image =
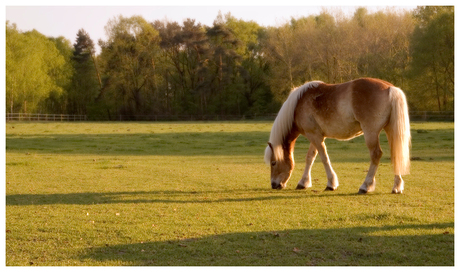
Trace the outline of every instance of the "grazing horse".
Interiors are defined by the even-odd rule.
[[[337,176],[331,166],[324,141],[326,137],[341,140],[348,140],[363,134],[370,154],[370,166],[366,177],[358,193],[363,194],[374,191],[375,187],[375,176],[382,154],[379,142],[379,135],[383,128],[387,136],[391,152],[391,160],[394,172],[394,186],[391,193],[402,193],[404,188],[404,182],[401,176],[409,173],[410,160],[409,153],[411,138],[407,102],[402,90],[383,80],[368,78],[363,78],[340,84],[326,84],[320,81],[313,81],[305,84],[293,90],[282,106],[274,122],[265,152],[265,162],[271,165],[271,185],[273,189],[284,189],[294,169],[294,162],[293,151],[297,138],[301,134],[309,140],[310,144],[306,157],[306,165],[304,173],[297,185],[297,189],[304,189],[312,186],[311,179],[311,167],[318,153],[319,153],[327,175],[327,185],[326,190],[336,190],[339,184]]]

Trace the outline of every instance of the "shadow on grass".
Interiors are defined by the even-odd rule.
[[[107,244],[99,247],[90,247],[81,255],[74,257],[82,261],[90,259],[103,264],[108,261],[124,265],[149,266],[302,266],[322,265],[333,266],[355,265],[378,266],[454,266],[454,246],[453,223],[440,223],[425,225],[406,225],[375,227],[360,227],[329,229],[300,229],[263,232],[250,232],[221,234],[189,239],[182,239],[154,242],[145,241],[140,243],[116,245]],[[414,232],[426,234],[413,235]]]
[[[92,134],[40,134],[22,135],[10,133],[6,135],[6,150],[7,154],[11,152],[65,154],[121,155],[162,155],[185,156],[232,156],[239,155],[262,156],[269,136],[269,132],[252,131],[254,132],[224,132],[160,133]],[[423,134],[414,133],[412,141],[412,148],[418,160],[435,161],[454,160],[453,143],[453,130],[434,130]],[[364,142],[364,137],[359,137],[349,141],[339,141],[328,139],[327,144],[332,162],[369,162],[368,151]],[[307,152],[308,142],[302,135],[296,146],[296,152]],[[389,158],[388,144],[383,132],[380,138],[382,147]]]
[[[341,194],[325,192],[299,191],[286,191],[283,193],[277,190],[265,189],[235,189],[237,190],[205,191],[151,191],[117,192],[91,192],[60,194],[24,194],[6,195],[6,206],[44,205],[60,204],[75,205],[115,204],[124,203],[213,203],[264,201],[282,199],[298,199],[338,196],[348,196],[364,197],[357,194]],[[380,194],[374,193],[365,196],[369,197]]]

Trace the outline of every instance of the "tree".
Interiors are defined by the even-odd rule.
[[[89,57],[90,57],[94,66],[95,73],[97,77],[100,89],[102,89],[101,77],[97,65],[95,55],[95,49],[94,44],[88,33],[84,29],[80,29],[77,34],[77,39],[74,45],[75,51],[74,55],[77,62],[82,63],[87,62]]]
[[[404,76],[409,64],[409,38],[413,28],[413,22],[409,12],[397,12],[390,9],[370,14],[365,8],[358,8],[352,18],[339,13],[333,14],[324,9],[319,15],[312,15],[291,20],[278,27],[269,28],[264,50],[265,56],[269,63],[271,75],[270,84],[275,100],[284,101],[291,89],[302,84],[306,81],[320,80],[330,83],[338,83],[348,81],[360,77],[375,77],[385,79],[405,88]]]
[[[205,85],[204,87],[208,89],[213,108],[211,109],[211,113],[215,114],[216,113],[225,114],[229,112],[236,112],[235,103],[232,103],[232,99],[231,95],[235,93],[236,88],[240,87],[238,80],[238,72],[241,67],[239,61],[242,57],[235,51],[240,42],[235,36],[232,30],[218,17],[214,22],[212,27],[206,27],[206,34],[209,40],[210,46],[209,64]]]
[[[168,92],[167,99],[167,112],[186,113],[193,113],[199,111],[203,114],[207,105],[206,95],[202,88],[203,80],[203,70],[206,65],[209,48],[208,41],[204,28],[194,20],[187,18],[181,26],[176,22],[168,22],[156,21],[152,24],[159,33],[161,40],[160,44],[162,51],[163,58],[165,86],[162,88]]]
[[[417,21],[417,25],[412,36],[411,43],[411,52],[412,60],[410,67],[411,86],[414,91],[414,95],[410,99],[415,102],[413,106],[422,109],[440,110],[454,110],[454,7],[444,7],[428,6],[426,7],[418,7],[413,14]]]
[[[99,43],[102,49],[100,57],[100,61],[103,68],[105,78],[104,83],[100,97],[110,103],[110,108],[121,114],[129,115],[144,114],[152,112],[155,95],[152,88],[156,75],[156,60],[159,48],[159,39],[158,32],[154,29],[152,25],[139,16],[133,16],[129,18],[119,16],[110,20],[105,28],[108,39],[107,41],[100,40]]]
[[[405,79],[405,74],[409,64],[410,59],[409,50],[410,36],[413,30],[414,25],[412,17],[409,12],[398,12],[394,10],[388,9],[385,12],[381,11],[371,14],[368,13],[366,9],[362,8],[356,11],[353,20],[355,27],[354,36],[358,38],[357,47],[359,51],[357,60],[358,64],[357,66],[359,75],[381,78],[391,82],[405,89],[407,87]]]
[[[6,23],[6,101],[11,112],[23,112],[25,113],[46,111],[43,101],[52,93],[59,95],[63,93],[63,84],[66,72],[65,58],[60,53],[55,44],[49,39],[37,31],[34,30],[23,33],[16,29],[16,25],[10,25],[8,21]]]
[[[207,71],[208,59],[207,57],[209,53],[210,48],[204,27],[200,23],[196,24],[194,19],[186,19],[183,23],[182,34],[184,61],[184,68],[189,80],[189,84],[184,91],[188,94],[187,98],[192,98],[189,104],[183,107],[187,109],[187,113],[198,112],[205,114],[207,107],[207,95],[204,87],[205,75],[205,71]]]
[[[50,37],[49,40],[53,42],[56,48],[64,59],[64,63],[61,71],[55,80],[57,85],[62,87],[63,92],[51,91],[49,95],[43,102],[48,112],[56,114],[61,113],[67,113],[68,97],[68,93],[71,86],[75,71],[72,60],[73,54],[73,48],[70,41],[61,36],[56,38]]]
[[[238,19],[230,14],[219,13],[211,26],[201,25],[189,17],[181,23],[166,21],[148,22],[140,16],[125,17],[119,16],[109,21],[105,28],[108,39],[99,41],[102,53],[96,57],[93,42],[83,29],[79,29],[74,46],[61,37],[49,39],[36,31],[22,32],[6,22],[6,100],[9,112],[66,112],[93,116],[107,114],[111,120],[115,115],[182,114],[243,114],[275,113],[291,90],[307,81],[320,80],[330,83],[340,83],[360,77],[377,77],[391,82],[405,90],[412,110],[454,110],[454,54],[453,7],[418,7],[413,13],[389,9],[371,13],[365,7],[357,8],[352,17],[324,9],[320,14],[291,19],[276,27],[261,27],[256,22]]]
[[[76,41],[72,48],[74,48],[71,60],[75,73],[68,91],[68,113],[73,114],[79,114],[84,115],[88,113],[88,107],[91,107],[101,88],[101,82],[94,55],[95,51],[93,42],[88,34],[84,29],[80,29],[77,33]]]
[[[239,41],[235,50],[238,55],[241,56],[241,63],[239,67],[238,75],[241,83],[235,90],[236,101],[234,101],[237,105],[238,114],[256,114],[272,112],[270,105],[272,98],[268,81],[269,66],[267,61],[263,54],[263,42],[266,37],[266,31],[254,21],[246,21],[236,18],[229,13],[225,15],[225,25],[232,30],[235,37]]]
[[[297,61],[299,57],[295,55],[294,33],[294,29],[287,24],[277,28],[272,27],[268,29],[267,36],[264,48],[264,54],[268,60],[271,68],[272,76],[269,80],[272,92],[276,100],[280,102],[286,98],[290,91],[296,84],[294,75],[296,72]]]

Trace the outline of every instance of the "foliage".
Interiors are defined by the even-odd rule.
[[[301,85],[306,81],[319,80],[330,83],[340,83],[360,77],[375,77],[385,79],[399,86],[404,88],[403,73],[409,62],[408,42],[413,25],[410,13],[398,13],[391,10],[369,14],[365,8],[359,8],[352,18],[345,18],[338,13],[335,17],[326,11],[317,16],[302,17],[297,19],[293,19],[280,27],[270,28],[266,48],[266,52],[273,75],[271,82],[272,90],[278,100],[282,102],[293,87]]]
[[[66,63],[65,58],[57,48],[56,45],[61,45],[65,47],[65,43],[62,38],[51,40],[47,38],[35,30],[29,31],[24,33],[17,30],[16,25],[11,25],[7,22],[6,27],[6,101],[8,110],[12,112],[22,112],[27,113],[45,111],[44,107],[39,104],[49,96],[58,96],[62,94],[67,86],[69,79],[72,74],[71,67]]]
[[[159,89],[164,93],[165,103],[164,107],[158,107],[156,112],[175,113],[179,112],[186,113],[197,113],[204,114],[207,108],[209,93],[205,87],[205,79],[209,63],[207,56],[210,50],[204,27],[200,24],[190,19],[186,19],[182,26],[175,22],[156,21],[153,23],[154,27],[159,33],[161,41],[160,46],[162,50],[161,59],[159,64],[162,69],[163,79],[160,83]]]
[[[55,84],[62,87],[62,92],[55,90],[51,91],[48,96],[43,102],[43,111],[59,114],[57,113],[66,113],[68,106],[68,93],[71,89],[72,79],[75,74],[75,68],[72,61],[73,51],[69,41],[63,37],[54,38],[50,37],[49,40],[53,42],[56,48],[64,59],[64,64],[59,75],[55,79]]]
[[[71,62],[75,70],[70,87],[67,94],[67,113],[74,114],[84,115],[89,113],[89,109],[92,105],[100,90],[100,85],[98,85],[98,72],[97,72],[94,54],[95,54],[94,43],[84,29],[80,29],[77,34],[76,42],[73,46],[73,53],[71,58]]]
[[[405,192],[401,195],[390,194],[393,182],[388,145],[384,132],[380,137],[384,154],[378,170],[376,192],[366,195],[356,195],[369,167],[369,154],[362,136],[346,142],[327,139],[329,156],[340,181],[339,190],[325,193],[326,174],[319,158],[312,168],[313,188],[301,191],[293,190],[303,173],[303,163],[308,145],[305,139],[299,139],[294,153],[297,163],[292,179],[285,190],[270,190],[269,167],[263,163],[263,153],[272,123],[262,122],[111,123],[20,123],[6,124],[5,194],[5,261],[8,266],[56,266],[133,265],[180,266],[186,265],[265,266],[363,265],[371,266],[454,266],[454,123],[412,123],[412,154],[411,175],[405,176]]]
[[[352,16],[324,9],[320,14],[294,18],[277,26],[263,27],[252,21],[245,21],[228,14],[219,13],[211,26],[205,26],[188,17],[182,23],[158,20],[150,22],[139,16],[113,18],[106,25],[106,40],[100,40],[101,52],[96,57],[93,42],[83,29],[79,30],[73,49],[65,40],[44,37],[36,31],[22,33],[7,22],[7,76],[7,106],[8,111],[48,112],[63,112],[89,115],[89,119],[102,118],[112,120],[121,114],[136,120],[136,115],[253,115],[275,113],[293,88],[311,80],[321,80],[328,83],[339,83],[362,77],[374,77],[386,80],[400,87],[406,92],[411,110],[453,110],[454,100],[454,12],[453,7],[425,6],[409,12],[389,8],[372,13],[364,7],[358,8]]]
[[[448,110],[453,111],[454,107],[454,7],[420,7],[414,12],[418,23],[414,31],[411,42],[412,59],[410,72],[412,94],[410,97],[412,101],[437,110],[442,111]]]
[[[107,41],[100,40],[99,43],[102,49],[100,57],[99,57],[104,76],[104,85],[101,91],[101,97],[111,103],[113,113],[121,113],[129,115],[140,114],[144,113],[149,108],[149,104],[154,100],[156,90],[148,88],[155,81],[156,73],[156,58],[158,54],[158,32],[154,29],[152,25],[139,16],[135,16],[128,18],[121,16],[109,21],[105,29],[108,37]]]

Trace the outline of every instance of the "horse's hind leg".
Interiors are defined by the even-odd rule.
[[[304,173],[301,179],[298,184],[296,189],[303,189],[308,188],[312,186],[311,177],[311,169],[318,152],[315,146],[311,143],[310,142],[310,146],[306,156],[306,165]]]
[[[369,169],[366,177],[364,182],[359,189],[359,194],[363,194],[374,191],[375,187],[375,175],[377,171],[378,166],[383,153],[380,146],[379,141],[379,132],[368,133],[364,132],[365,141],[370,153],[371,160]]]
[[[395,194],[402,194],[404,189],[404,182],[401,176],[402,175],[395,175],[394,180],[394,186],[392,190],[392,193]]]

